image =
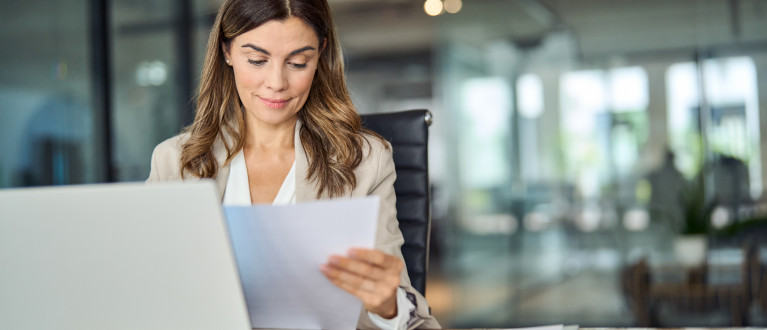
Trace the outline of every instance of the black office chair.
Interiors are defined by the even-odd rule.
[[[401,249],[403,254],[412,286],[422,294],[425,294],[426,275],[428,266],[430,232],[431,228],[430,195],[427,156],[428,128],[431,123],[431,113],[427,110],[411,110],[399,112],[361,115],[363,126],[381,135],[393,145],[393,157],[397,178],[394,184],[397,201],[396,206],[400,229],[403,235],[405,242]]]

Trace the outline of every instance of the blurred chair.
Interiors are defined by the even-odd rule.
[[[396,204],[399,226],[405,241],[401,249],[404,257],[408,273],[412,286],[422,294],[425,294],[426,277],[428,265],[429,247],[431,224],[430,198],[427,151],[428,133],[428,128],[431,123],[431,113],[427,110],[411,110],[399,112],[361,115],[363,126],[381,135],[392,144],[395,169],[397,176],[394,187],[397,200]]]
[[[754,262],[754,266],[752,274],[752,278],[756,280],[752,288],[755,301],[761,309],[763,314],[767,315],[767,265],[763,264],[763,261],[767,260],[767,246],[761,245],[757,245],[756,256]]]
[[[625,267],[621,273],[621,284],[624,297],[628,306],[635,318],[636,325],[641,326],[647,326],[657,323],[653,318],[654,315],[650,312],[650,299],[649,294],[650,276],[646,258],[638,261]]]
[[[673,266],[651,269],[645,258],[623,269],[621,278],[623,289],[639,327],[659,327],[658,313],[661,306],[672,306],[677,311],[690,312],[696,314],[705,314],[717,309],[729,309],[731,325],[741,327],[748,324],[754,284],[758,279],[755,271],[759,265],[754,246],[747,243],[742,246],[742,261],[738,268],[712,266],[705,263],[692,268]],[[710,283],[710,278],[713,273],[738,275],[741,279],[735,283]],[[657,280],[674,276],[682,273],[683,282],[668,282]]]

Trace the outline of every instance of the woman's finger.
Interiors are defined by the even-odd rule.
[[[348,251],[350,258],[363,261],[377,266],[381,268],[385,269],[389,272],[400,273],[404,267],[403,263],[399,258],[374,249],[353,248]]]
[[[373,292],[361,290],[348,283],[342,282],[334,282],[337,286],[360,299],[368,310],[377,308],[386,300],[386,296]]]
[[[351,287],[355,288],[360,291],[372,292],[376,292],[380,290],[378,282],[372,279],[367,278],[355,273],[347,271],[341,268],[336,267],[332,265],[328,265],[321,268],[322,272],[335,283],[342,283]]]
[[[358,275],[376,280],[383,280],[391,274],[384,269],[364,261],[362,261],[341,256],[334,255],[328,259],[328,263],[336,267],[358,274]]]
[[[395,294],[391,292],[388,293],[383,290],[377,289],[372,291],[364,289],[347,281],[342,280],[343,275],[338,276],[344,272],[341,272],[328,265],[322,265],[321,270],[332,283],[347,292],[360,299],[366,309],[375,313],[380,313],[383,305]]]

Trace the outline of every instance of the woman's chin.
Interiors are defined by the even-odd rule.
[[[297,118],[297,112],[288,111],[287,109],[258,109],[260,110],[258,114],[254,114],[252,117],[262,124],[273,125],[275,126],[287,123],[293,123]]]

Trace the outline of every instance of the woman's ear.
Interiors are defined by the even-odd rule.
[[[221,44],[221,50],[225,60],[226,64],[231,66],[231,60],[229,43],[224,43],[226,42],[222,43]]]
[[[323,53],[327,45],[327,39],[325,36],[322,40],[320,47],[320,52],[318,53]]]

